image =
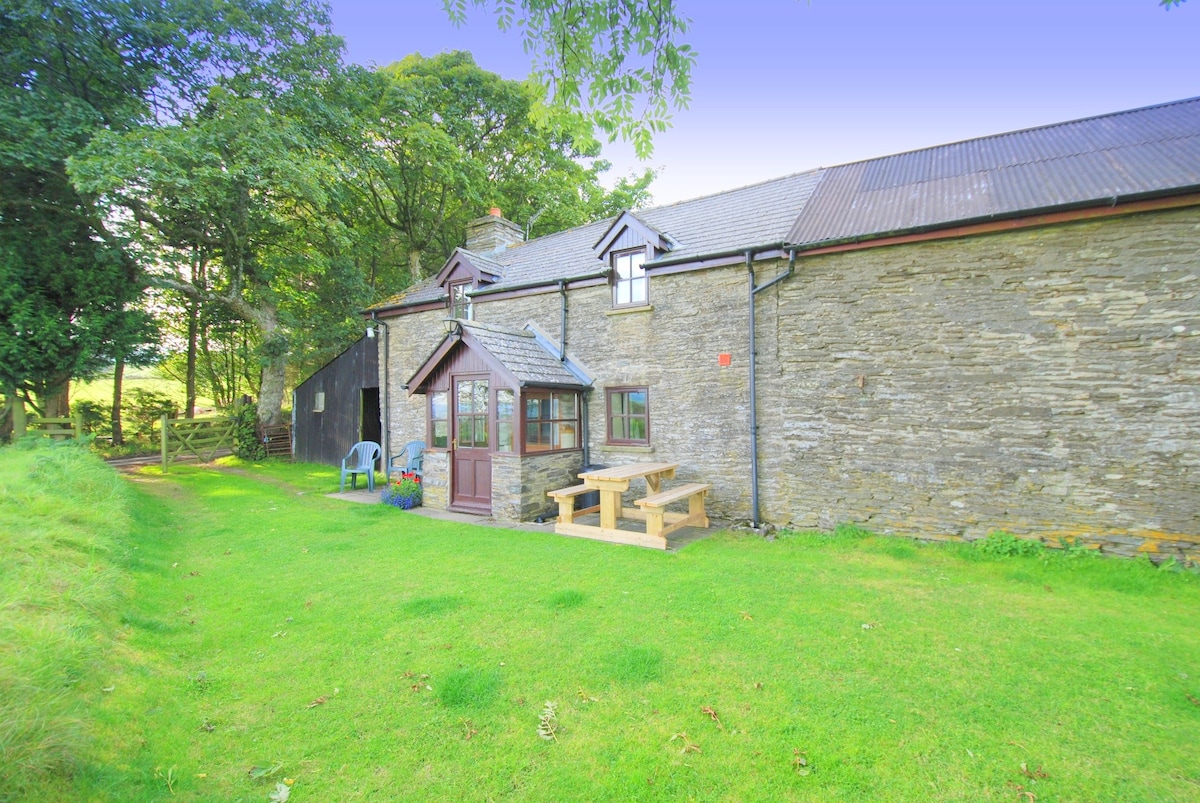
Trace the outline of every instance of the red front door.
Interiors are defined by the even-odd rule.
[[[453,439],[450,455],[450,497],[452,506],[476,512],[491,513],[490,415],[489,404],[490,396],[489,381],[486,376],[452,376],[452,412],[451,432]]]

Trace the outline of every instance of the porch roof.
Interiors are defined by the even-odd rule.
[[[426,392],[428,382],[438,367],[446,362],[458,347],[472,350],[516,387],[551,387],[584,390],[592,383],[581,370],[560,358],[536,333],[530,330],[515,330],[458,320],[455,329],[445,337],[414,375],[406,382],[410,394]]]

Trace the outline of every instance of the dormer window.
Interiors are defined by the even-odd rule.
[[[616,253],[612,256],[613,274],[613,307],[642,306],[648,304],[648,278],[643,267],[646,259],[646,248]]]
[[[670,236],[650,225],[631,212],[625,211],[617,217],[593,247],[596,256],[610,268],[614,310],[650,310],[648,289],[649,281],[646,265],[668,253],[678,245]]]
[[[450,301],[450,314],[453,319],[472,320],[472,311],[471,300],[467,292],[471,289],[471,282],[458,282],[449,284],[448,289]]]

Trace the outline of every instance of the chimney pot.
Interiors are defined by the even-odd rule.
[[[501,209],[498,207],[491,207],[489,210],[489,215],[493,217],[499,218],[503,217]]]

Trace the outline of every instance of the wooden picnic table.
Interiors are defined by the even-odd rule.
[[[579,475],[579,479],[590,489],[598,490],[600,497],[600,528],[605,529],[616,529],[618,518],[640,518],[640,511],[622,507],[622,494],[628,490],[633,479],[644,477],[649,493],[659,493],[662,479],[673,479],[678,463],[644,462],[586,472]]]
[[[663,549],[667,547],[666,534],[680,527],[691,525],[706,527],[708,523],[703,507],[704,494],[710,486],[697,484],[686,486],[678,493],[661,491],[662,479],[674,479],[678,463],[644,462],[580,473],[581,485],[547,493],[559,501],[560,513],[555,529],[557,533]],[[591,490],[599,491],[600,505],[577,513],[600,512],[599,527],[575,522],[574,497]],[[622,498],[634,479],[644,479],[647,487],[647,497],[636,501],[637,508],[623,507]],[[647,522],[645,532],[619,529],[618,523],[621,518],[640,520]],[[689,500],[689,514],[667,513],[664,508],[670,501]]]

